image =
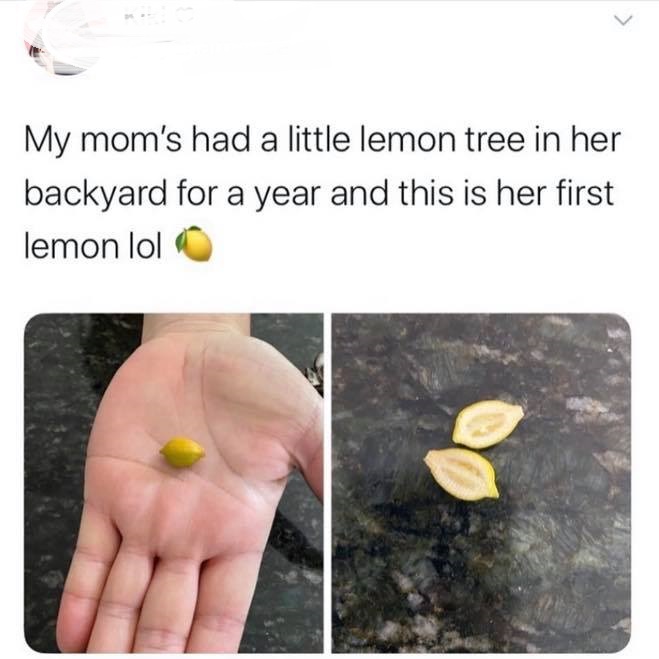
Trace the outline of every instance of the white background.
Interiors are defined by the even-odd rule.
[[[170,44],[154,44],[160,33],[154,27],[129,43],[107,39],[100,45],[101,61],[87,73],[71,78],[51,77],[26,58],[22,38],[25,3],[0,2],[0,46],[3,66],[1,146],[4,310],[1,336],[6,355],[2,391],[6,476],[2,480],[7,530],[1,552],[9,587],[2,589],[2,627],[5,650],[27,653],[22,633],[22,334],[26,320],[36,313],[60,311],[240,311],[611,312],[623,315],[631,325],[633,352],[633,630],[626,656],[643,656],[655,647],[657,451],[657,219],[659,9],[656,3],[524,2],[224,2],[195,6],[195,20]],[[609,177],[618,185],[614,209],[489,208],[380,209],[284,208],[257,215],[247,208],[121,210],[102,215],[95,210],[23,208],[24,178],[71,184],[85,176],[112,184],[184,177],[206,183],[376,183],[385,176],[446,179],[459,184],[463,178],[549,184],[564,176],[595,184]],[[250,122],[254,130],[281,129],[289,123],[326,124],[351,131],[361,123],[380,129],[462,130],[467,124],[486,130],[530,130],[536,123],[561,132],[571,126],[625,132],[616,154],[407,155],[161,154],[156,156],[68,154],[56,162],[46,154],[24,154],[24,126],[51,123],[64,129],[156,129],[163,123],[184,132],[193,121],[210,130],[235,130]],[[82,262],[25,261],[22,248],[25,230],[43,237],[123,236],[130,230],[146,233],[162,230],[166,253],[162,261]],[[213,237],[215,253],[208,265],[189,262],[172,248],[175,233],[188,224],[199,224]],[[635,16],[623,29],[612,14]]]

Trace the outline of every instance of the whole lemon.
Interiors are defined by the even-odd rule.
[[[206,233],[198,226],[190,226],[179,234],[176,239],[176,247],[179,252],[183,251],[188,258],[197,261],[208,261],[212,253],[212,244],[210,239]]]
[[[192,465],[205,456],[205,451],[203,447],[193,440],[186,437],[178,436],[171,439],[161,448],[160,452],[171,466],[179,468],[188,467]]]

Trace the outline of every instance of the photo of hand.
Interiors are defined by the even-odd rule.
[[[76,547],[63,588],[56,629],[57,644],[62,652],[235,652],[239,647],[273,520],[289,476],[298,469],[317,498],[322,500],[322,399],[302,373],[272,346],[249,335],[249,317],[145,316],[141,346],[126,359],[105,391],[92,427],[85,460],[84,502]],[[174,435],[189,435],[204,448],[205,457],[186,469],[173,468],[158,451]]]

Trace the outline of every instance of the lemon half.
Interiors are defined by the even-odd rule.
[[[452,496],[467,501],[474,501],[486,498],[498,498],[499,494],[495,481],[495,470],[491,463],[481,455],[466,449],[451,448],[439,450],[432,450],[428,452],[424,459],[437,483]]]
[[[510,435],[524,415],[523,407],[496,400],[487,400],[470,405],[462,410],[457,416],[453,434],[453,443],[465,445],[470,448],[481,449],[497,444]]]

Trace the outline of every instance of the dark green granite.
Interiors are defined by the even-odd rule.
[[[138,344],[142,316],[100,315],[41,315],[30,321],[25,332],[25,637],[31,648],[43,652],[57,652],[54,631],[59,600],[77,533],[81,509],[84,460],[88,435],[100,398],[115,371]],[[322,652],[322,507],[297,473],[290,480],[280,504],[266,552],[241,647],[242,652]],[[321,315],[261,315],[252,317],[253,334],[273,344],[300,369],[311,366],[317,353],[322,350],[323,321]]]
[[[628,325],[617,316],[398,315],[340,316],[333,318],[333,643],[336,652],[479,652],[613,652],[627,645],[630,632],[630,338]],[[500,499],[469,503],[455,500],[436,484],[422,460],[428,450],[449,447],[454,417],[465,405],[490,397],[521,403],[527,415],[508,440],[483,452],[496,468]]]

